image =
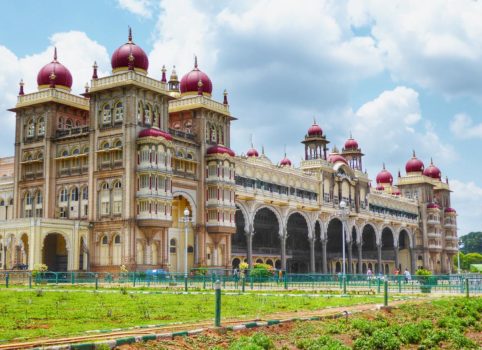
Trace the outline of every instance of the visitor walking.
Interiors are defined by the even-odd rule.
[[[405,282],[406,283],[408,283],[411,279],[411,275],[407,268],[406,268],[404,272]]]
[[[373,273],[371,269],[369,268],[368,267],[367,274],[367,278],[370,279],[372,278]]]

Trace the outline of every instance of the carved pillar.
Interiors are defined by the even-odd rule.
[[[410,260],[410,266],[411,274],[414,274],[416,270],[416,255],[414,251],[413,252],[413,248],[409,248]]]
[[[323,274],[327,274],[327,240],[325,239],[321,241],[322,245],[322,270]]]
[[[362,266],[362,244],[360,241],[358,244],[357,242],[358,256],[358,273],[361,274],[363,273]]]
[[[399,269],[399,248],[398,246],[394,246],[395,262],[395,268],[398,269]]]
[[[382,273],[383,273],[382,264],[381,259],[382,261],[382,247],[381,243],[379,244],[377,244],[377,258],[378,270],[376,272],[377,274]]]
[[[347,272],[348,274],[352,274],[353,273],[352,268],[352,242],[350,241],[346,243],[348,255],[348,265]]]
[[[249,268],[251,268],[253,267],[252,256],[252,241],[254,233],[252,230],[247,231],[249,232],[245,232],[247,245],[247,261]]]
[[[315,273],[316,272],[315,265],[315,239],[311,239],[309,240],[310,248],[310,271],[311,273]]]
[[[284,236],[280,237],[281,245],[281,269],[285,271],[286,271],[286,235],[282,235]]]

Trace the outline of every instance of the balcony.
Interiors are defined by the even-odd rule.
[[[432,242],[431,244],[430,242],[428,246],[429,250],[436,251],[440,251],[442,250],[442,246],[441,243],[436,243]]]
[[[229,106],[206,97],[197,95],[190,97],[182,98],[170,101],[169,102],[169,113],[171,113],[191,109],[204,108],[226,115],[230,116]]]
[[[187,139],[193,141],[195,141],[195,135],[190,133],[186,133],[181,131],[170,128],[169,129],[169,133],[173,136],[182,138]]]
[[[444,223],[444,227],[447,228],[456,228],[456,226],[457,226],[455,222],[452,222],[448,221]]]
[[[72,128],[64,130],[56,130],[56,134],[55,136],[57,139],[73,137],[81,136],[85,136],[88,135],[90,130],[88,126],[83,126],[85,127],[80,127]]]
[[[429,239],[440,239],[441,237],[441,233],[433,232],[429,232],[427,235]]]
[[[440,220],[430,219],[428,221],[427,219],[427,224],[430,225],[438,225],[442,224],[440,222]]]
[[[458,237],[456,236],[447,235],[449,236],[445,236],[445,240],[448,241],[457,241],[458,239]]]

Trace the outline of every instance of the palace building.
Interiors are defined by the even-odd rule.
[[[72,75],[55,53],[52,61],[41,68],[37,76],[38,90],[27,94],[21,81],[17,104],[11,110],[16,120],[14,157],[0,159],[0,267],[9,269],[44,263],[52,271],[118,271],[122,264],[131,270],[162,269],[183,272],[186,253],[189,267],[233,268],[243,261],[252,264],[262,262],[293,273],[335,273],[341,270],[344,236],[348,273],[364,273],[371,268],[373,272],[392,273],[395,267],[413,271],[420,265],[442,274],[453,271],[452,258],[457,252],[456,210],[451,209],[449,180],[442,180],[441,172],[432,162],[427,167],[415,154],[406,162],[405,173],[395,177],[383,166],[373,186],[363,167],[363,152],[356,140],[350,137],[342,149],[330,148],[327,136],[315,121],[302,140],[305,152],[299,167],[295,167],[286,156],[277,163],[253,147],[237,154],[230,149],[231,123],[236,120],[230,113],[227,93],[218,101],[212,96],[213,84],[195,60],[193,69],[179,80],[174,68],[168,80],[165,67],[160,81],[148,76],[148,55],[134,42],[130,30],[128,40],[111,55],[112,75],[99,77],[94,63],[91,82],[80,96],[71,93]],[[186,208],[190,211],[188,219],[183,215]]]

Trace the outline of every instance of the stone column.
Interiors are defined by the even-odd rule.
[[[358,244],[357,242],[358,256],[358,273],[361,274],[363,273],[362,266],[362,244],[360,241]]]
[[[252,241],[254,232],[252,231],[247,231],[249,232],[245,232],[247,245],[247,261],[249,268],[251,268],[253,267],[252,254]]]
[[[311,239],[309,240],[310,248],[310,271],[311,273],[315,273],[316,272],[315,263],[315,239]]]
[[[281,246],[281,269],[285,271],[286,271],[286,235],[285,235],[281,237],[280,236]]]
[[[353,273],[352,268],[352,242],[350,241],[348,242],[346,242],[348,261],[348,265],[347,272],[348,274],[352,274]]]
[[[381,243],[379,244],[377,244],[377,257],[378,271],[375,272],[378,274],[383,271],[382,266],[382,261],[381,263],[382,257],[382,247]]]
[[[409,248],[410,260],[410,268],[411,274],[414,274],[416,270],[416,255],[414,251],[413,252],[413,248]]]
[[[325,239],[321,241],[322,245],[322,272],[323,274],[327,274],[327,240]]]
[[[197,268],[199,265],[199,250],[198,252],[199,246],[199,230],[197,227],[193,227],[194,239],[194,263]]]
[[[394,247],[395,261],[395,268],[398,269],[399,269],[399,247],[397,246]],[[401,270],[400,273],[402,272]]]

